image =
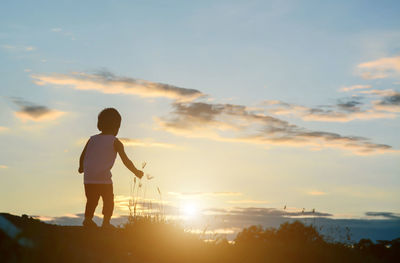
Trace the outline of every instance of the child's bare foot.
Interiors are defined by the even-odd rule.
[[[83,226],[89,228],[93,228],[97,227],[97,225],[92,219],[88,219],[84,218],[86,219],[83,221]]]

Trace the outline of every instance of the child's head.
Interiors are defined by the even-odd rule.
[[[106,108],[99,113],[98,117],[98,121],[97,125],[98,129],[104,133],[110,133],[116,136],[119,130],[121,122],[121,116],[117,110],[113,108]]]

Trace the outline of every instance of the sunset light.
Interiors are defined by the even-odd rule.
[[[204,0],[200,1],[152,0],[67,0],[3,0],[0,9],[0,262],[23,262],[32,255],[50,255],[47,261],[38,256],[38,262],[76,262],[79,258],[86,262],[192,262],[339,262],[343,257],[353,262],[378,262],[372,254],[397,255],[391,249],[400,245],[400,0],[371,1],[349,0],[322,1],[304,0]],[[196,253],[216,256],[211,259],[192,260]]]
[[[182,211],[184,220],[185,219],[192,219],[198,215],[199,213],[198,207],[195,203],[191,202],[187,202],[182,205]]]

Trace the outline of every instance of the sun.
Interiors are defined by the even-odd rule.
[[[188,219],[195,217],[198,213],[198,208],[196,204],[191,202],[190,203],[186,203],[182,205],[182,212],[184,217]]]

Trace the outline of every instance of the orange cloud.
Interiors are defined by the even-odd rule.
[[[13,98],[13,102],[20,107],[20,110],[14,113],[16,117],[25,122],[26,121],[33,121],[38,122],[55,120],[65,114],[66,113],[61,111],[50,109],[45,106],[35,104],[24,100],[20,98]]]
[[[60,117],[65,114],[65,112],[54,110],[48,110],[48,111],[40,113],[35,113],[23,111],[19,111],[15,112],[15,116],[21,120],[25,122],[28,121],[33,121],[38,122],[49,121],[57,119]]]
[[[347,122],[355,120],[364,120],[396,118],[398,116],[390,111],[383,108],[384,107],[379,108],[374,105],[369,103],[367,104],[362,103],[356,96],[343,101],[339,101],[337,104],[321,106],[314,108],[278,101],[267,101],[263,102],[263,105],[268,106],[267,111],[276,115],[290,115],[299,117],[306,121],[340,122]],[[371,90],[362,90],[357,93],[378,95],[389,94],[389,91]],[[348,87],[348,90],[356,90],[363,89],[360,84],[356,86]]]
[[[375,110],[394,113],[399,113],[400,111],[400,92],[399,92],[389,89],[385,90],[374,90],[364,91],[361,93],[367,94],[374,95],[379,97],[379,100],[373,101],[373,107]]]
[[[359,64],[357,67],[360,72],[361,76],[365,79],[379,79],[391,77],[398,75],[400,72],[400,56],[393,57],[387,57]]]
[[[64,74],[40,75],[31,75],[37,85],[50,85],[70,87],[79,90],[93,90],[108,94],[125,94],[136,95],[142,97],[162,97],[184,101],[190,101],[205,96],[204,94],[197,90],[182,88],[167,84],[153,82],[145,80],[117,76],[108,72],[99,72],[94,74],[80,73],[73,73],[68,75]]]
[[[305,129],[276,118],[263,114],[257,112],[253,112],[244,106],[228,104],[212,104],[196,102],[192,103],[174,103],[174,110],[170,116],[156,119],[160,128],[172,133],[189,137],[199,137],[208,138],[221,141],[253,143],[260,145],[299,146],[309,146],[313,148],[336,148],[349,150],[356,154],[362,155],[382,153],[398,152],[388,145],[372,143],[366,138],[351,136],[345,136],[335,133],[320,131],[314,131]]]
[[[308,121],[315,121],[336,122],[347,122],[355,120],[362,120],[383,119],[387,119],[396,118],[397,115],[385,112],[380,112],[375,110],[376,109],[370,109],[359,112],[351,112],[349,113],[337,112],[322,114],[304,114],[302,117],[303,120]]]
[[[343,92],[347,92],[355,90],[365,89],[369,89],[373,87],[369,85],[352,85],[354,86],[350,86],[342,87],[339,91]]]

